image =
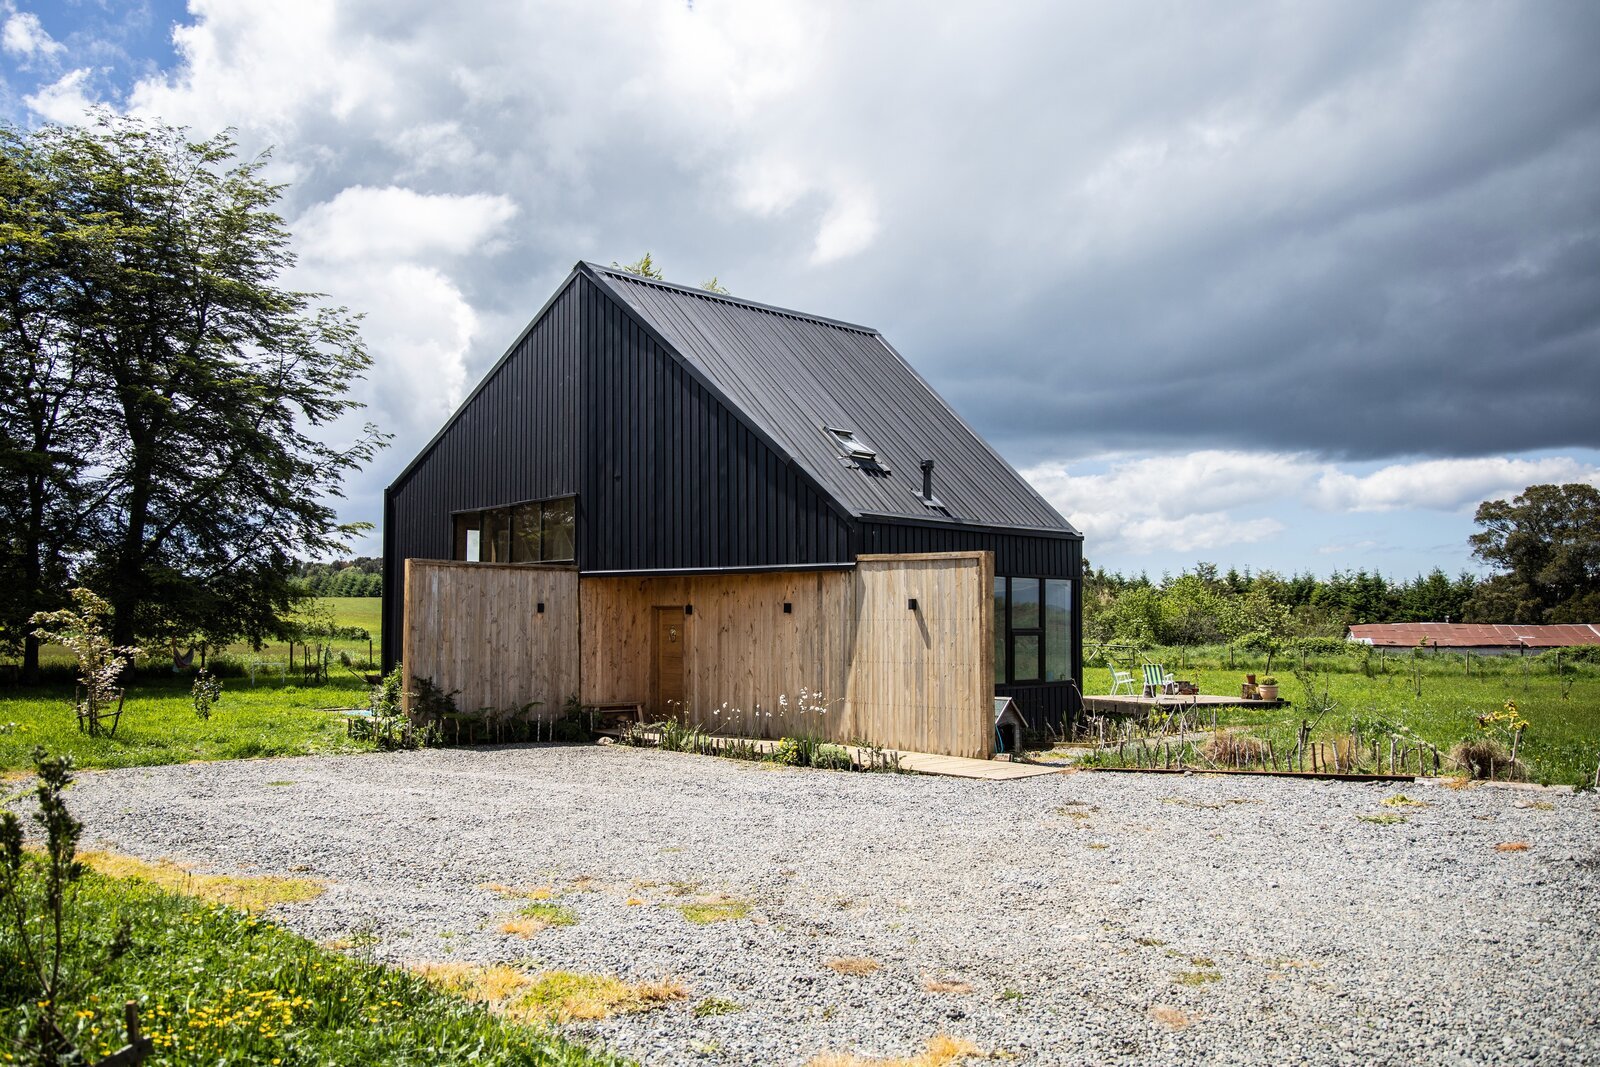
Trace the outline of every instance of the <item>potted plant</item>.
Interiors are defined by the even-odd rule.
[[[1278,683],[1276,678],[1272,676],[1263,676],[1257,686],[1261,700],[1278,700]]]
[[[1258,688],[1255,674],[1251,673],[1245,675],[1245,679],[1241,686],[1241,699],[1249,700],[1258,699]]]

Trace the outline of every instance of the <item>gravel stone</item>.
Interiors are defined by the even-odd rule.
[[[1600,799],[1567,791],[1294,781],[1269,778],[1070,773],[1002,783],[790,769],[625,747],[515,746],[340,757],[238,761],[84,773],[71,799],[91,842],[147,858],[170,857],[212,871],[311,875],[330,882],[322,898],[275,909],[274,919],[314,939],[354,938],[379,960],[492,962],[685,982],[691,998],[658,1010],[567,1027],[569,1034],[651,1063],[801,1064],[825,1051],[905,1057],[944,1032],[1022,1064],[1600,1064]],[[580,920],[524,940],[498,931],[515,904],[485,886],[551,887]],[[750,903],[749,918],[696,926],[672,905],[719,893]],[[826,960],[867,956],[883,965],[866,976],[835,973]],[[737,1003],[739,1012],[696,1018],[692,1005],[709,996]],[[1380,801],[1403,792],[1427,806],[1386,808]],[[1406,821],[1385,826],[1358,815],[1405,814]],[[1519,840],[1528,851],[1498,852],[1495,845]],[[929,992],[931,981],[971,992]]]

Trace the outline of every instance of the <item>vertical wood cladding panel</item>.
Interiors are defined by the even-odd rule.
[[[577,493],[580,485],[580,280],[575,278],[554,299],[467,401],[451,423],[386,494],[383,630],[383,657],[385,670],[400,658],[405,559],[450,559],[453,512]],[[580,534],[585,528],[580,497],[578,521]]]
[[[656,609],[694,609],[679,618],[683,637],[683,705],[673,716],[719,733],[770,738],[808,734],[844,743],[869,742],[905,750],[984,758],[992,748],[992,641],[985,609],[992,576],[987,552],[866,558],[853,570],[738,573],[643,577],[585,577],[580,580],[582,691],[585,702],[657,702],[653,677]],[[805,686],[811,710],[799,700]]]
[[[1010,696],[1035,730],[1062,730],[1081,711],[1082,657],[1082,540],[979,528],[866,521],[860,527],[860,552],[909,553],[987,549],[995,552],[995,575],[1064,578],[1073,580],[1072,647],[1071,673],[1075,682],[997,685],[993,689],[996,696]]]
[[[560,716],[566,699],[579,691],[579,580],[574,567],[453,563],[413,559],[404,568],[405,635],[402,649],[408,674],[433,680],[443,691],[458,691],[457,705],[467,711],[490,707],[503,713],[537,703],[524,717],[549,722]]]

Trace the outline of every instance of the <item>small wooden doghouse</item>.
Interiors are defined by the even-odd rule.
[[[1031,728],[1055,727],[1078,710],[1083,538],[937,395],[875,330],[580,263],[482,383],[385,493],[385,588],[384,656],[460,695],[461,707],[518,707],[536,700],[547,717],[576,695],[586,704],[641,703],[652,716],[673,715],[728,732],[771,736],[798,733],[955,755],[988,755],[994,748],[993,696],[1010,696]]]

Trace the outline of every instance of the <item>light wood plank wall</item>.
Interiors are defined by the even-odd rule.
[[[984,758],[991,754],[993,677],[992,553],[861,556],[852,570],[728,573],[682,576],[581,578],[572,568],[411,560],[406,563],[404,658],[407,674],[429,677],[444,688],[462,690],[456,701],[463,710],[515,707],[537,699],[539,718],[550,719],[574,691],[588,704],[651,700],[655,607],[694,606],[684,620],[684,719],[720,732],[762,737],[808,734],[843,743],[867,742],[907,750]],[[798,698],[802,687],[821,696],[807,701],[825,712],[806,711]]]
[[[854,585],[856,636],[846,695],[853,716],[872,740],[887,746],[922,752],[986,758],[993,749],[993,658],[992,611],[993,559],[992,553],[859,556]],[[913,598],[918,604],[914,611],[907,606]]]
[[[412,676],[429,678],[445,690],[459,689],[456,705],[467,713],[485,707],[508,709],[539,701],[530,716],[545,721],[558,717],[567,698],[579,692],[579,579],[573,567],[524,564],[501,565],[410,559],[405,564],[405,622],[402,656],[408,683]]]
[[[650,704],[654,607],[694,606],[684,621],[685,720],[723,732],[765,737],[809,734],[844,743],[864,741],[903,749],[983,758],[992,753],[992,553],[862,556],[854,570],[582,579],[582,696],[586,703],[633,701]],[[798,697],[801,687],[821,692],[825,713],[802,711]]]
[[[781,736],[803,730],[823,735],[822,725],[843,715],[845,650],[853,638],[854,623],[849,614],[852,574],[848,571],[749,573],[637,578],[583,578],[581,585],[583,627],[583,697],[586,704],[631,701],[652,704],[653,608],[692,606],[693,613],[683,617],[684,719],[713,729],[733,717],[755,736]],[[797,710],[800,688],[822,692],[828,713],[803,715]],[[790,614],[782,612],[785,601],[793,606]],[[779,696],[787,695],[788,708],[779,703]]]

